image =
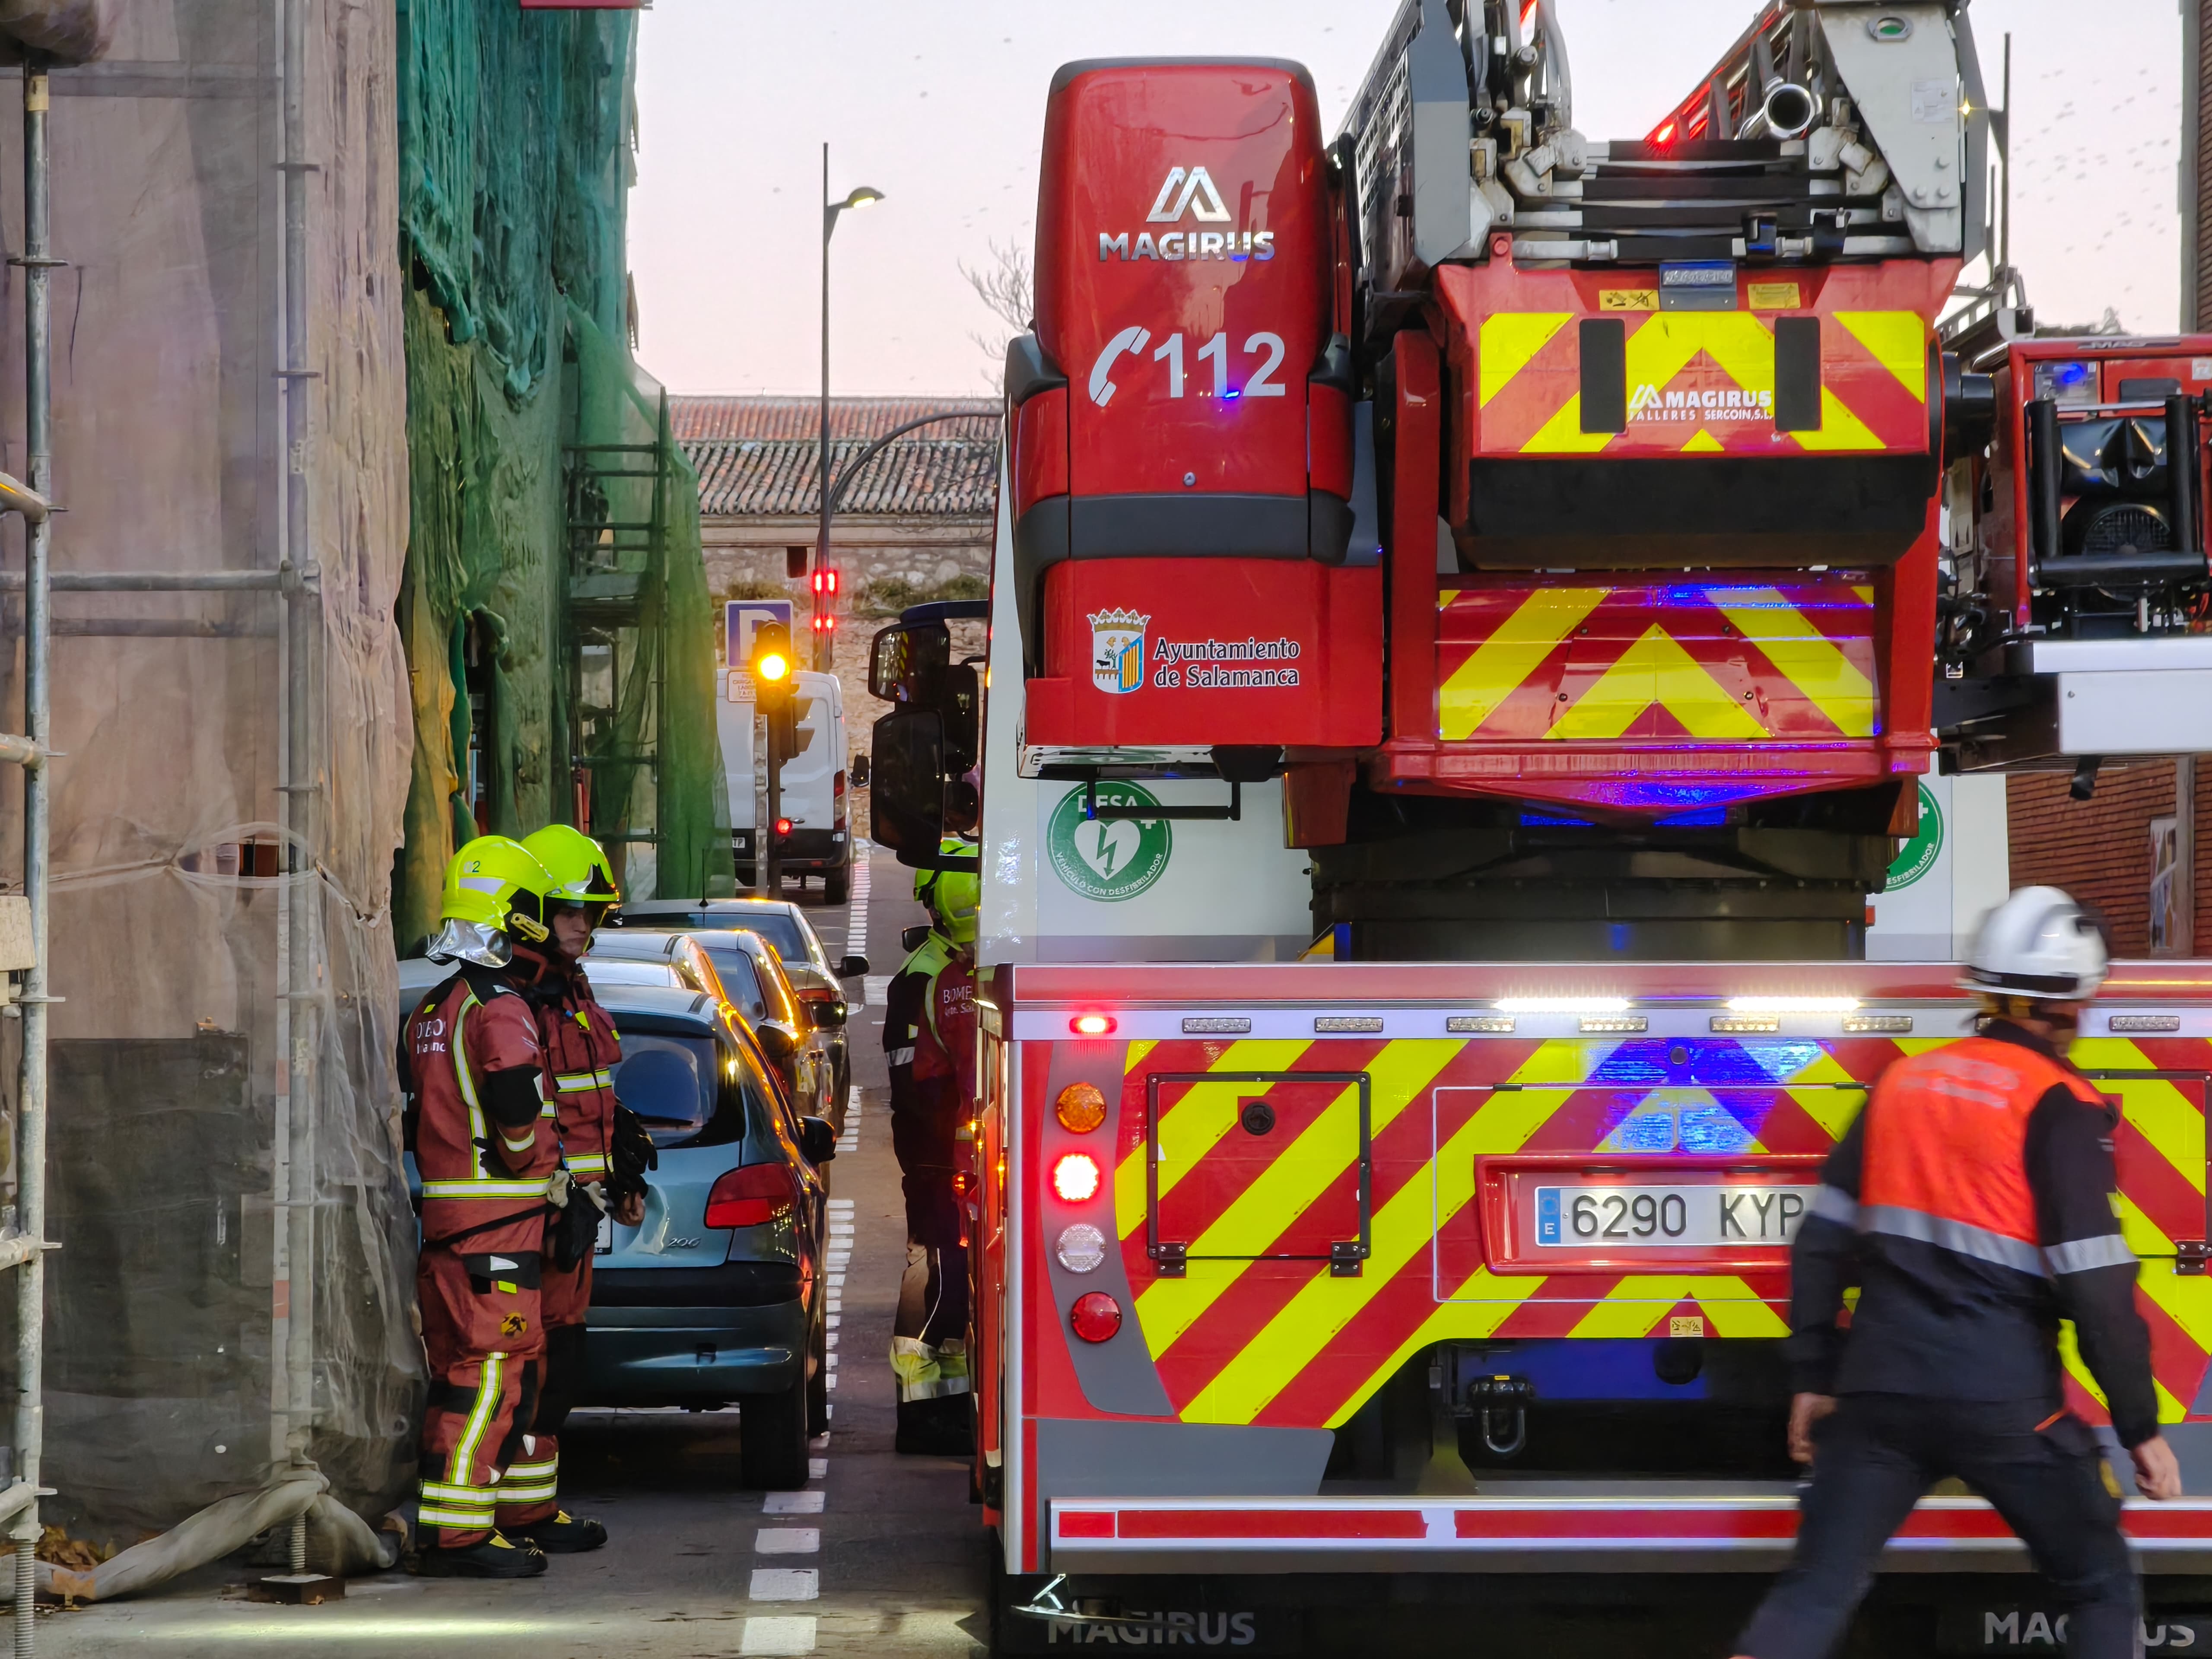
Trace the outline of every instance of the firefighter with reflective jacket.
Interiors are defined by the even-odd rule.
[[[902,1172],[908,1230],[908,1264],[894,1324],[892,1361],[898,1394],[896,1449],[900,1452],[967,1455],[973,1440],[965,1341],[969,1312],[968,1254],[958,1176],[967,1163],[975,1048],[973,953],[980,885],[973,872],[924,871],[917,873],[914,895],[930,912],[932,927],[887,988],[884,1040],[890,1078],[892,1142]],[[948,854],[973,857],[973,845],[949,837],[941,848]]]
[[[536,1367],[545,1343],[539,1291],[548,1198],[560,1151],[553,1118],[542,1115],[542,1036],[523,987],[543,969],[548,872],[519,842],[491,836],[466,843],[447,866],[443,896],[444,926],[428,950],[433,961],[457,963],[456,972],[417,1003],[403,1031],[399,1060],[409,1103],[406,1128],[422,1182],[422,1239],[416,1285],[430,1382],[421,1439],[422,1571],[437,1576],[520,1578],[544,1572],[546,1559],[536,1543],[505,1536],[494,1524],[502,1474],[520,1459],[536,1406]]]
[[[1821,1659],[1840,1642],[1881,1549],[1931,1485],[1955,1475],[1984,1496],[2021,1540],[2072,1618],[2067,1650],[2079,1659],[2119,1659],[2138,1652],[2140,1593],[2119,1521],[2122,1489],[2094,1431],[2065,1408],[2057,1341],[2060,1320],[2070,1320],[2145,1498],[2172,1499],[2182,1490],[2175,1455],[2160,1433],[2148,1328],[2135,1303],[2137,1262],[2118,1229],[2113,1107],[2063,1058],[2081,1012],[2106,975],[2106,951],[2093,922],[2060,890],[2035,886],[2016,892],[1984,922],[1966,981],[1983,1002],[1978,1035],[1892,1064],[1822,1170],[1822,1186],[1793,1245],[1790,1451],[1813,1468],[1792,1564],[1753,1620],[1737,1650],[1752,1659]],[[1847,1285],[1861,1286],[1847,1331],[1838,1328]]]
[[[616,1102],[613,1073],[621,1048],[611,1019],[597,1003],[580,963],[597,926],[619,898],[610,865],[599,844],[570,826],[552,824],[524,839],[523,844],[549,874],[544,971],[524,988],[544,1044],[544,1113],[556,1122],[562,1169],[570,1176],[565,1201],[548,1219],[540,1281],[545,1352],[537,1365],[537,1413],[519,1458],[507,1468],[498,1490],[497,1524],[507,1534],[529,1536],[548,1553],[577,1553],[599,1548],[607,1539],[602,1522],[569,1515],[558,1502],[559,1436],[580,1388],[592,1261],[602,1216],[634,1226],[643,1218],[644,1170],[658,1160],[641,1124]]]

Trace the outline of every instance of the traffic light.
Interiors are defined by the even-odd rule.
[[[751,646],[750,665],[758,708],[769,728],[771,753],[786,761],[796,751],[793,697],[797,663],[787,624],[774,621],[763,623],[756,629]]]
[[[794,666],[788,627],[781,622],[762,623],[754,631],[749,665],[756,684],[757,692],[764,702],[775,696],[788,701]]]
[[[824,566],[813,570],[810,577],[810,588],[812,592],[829,600],[834,600],[840,591],[840,573],[836,568]]]
[[[836,626],[835,613],[823,612],[816,615],[811,620],[811,627],[817,636],[834,635]]]

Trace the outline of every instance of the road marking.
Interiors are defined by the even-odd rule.
[[[863,1006],[880,1008],[885,1006],[889,984],[893,975],[871,975],[865,977],[863,982]]]
[[[809,1480],[819,1480],[826,1478],[828,1470],[828,1459],[824,1457],[811,1457],[809,1461]]]
[[[757,1530],[754,1553],[763,1555],[799,1555],[820,1553],[820,1531],[811,1528],[765,1528]]]
[[[819,1514],[823,1512],[825,1494],[818,1491],[772,1492],[765,1496],[762,1513],[768,1515]]]
[[[815,1651],[817,1620],[812,1616],[751,1617],[745,1620],[738,1653],[746,1659],[791,1659]]]
[[[865,955],[867,945],[867,918],[872,882],[871,861],[856,848],[856,856],[853,867],[847,948],[848,954]]]
[[[800,1601],[819,1600],[819,1574],[817,1569],[755,1568],[750,1576],[749,1599],[754,1601]]]

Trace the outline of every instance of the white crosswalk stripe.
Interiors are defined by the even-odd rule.
[[[818,1601],[822,1595],[820,1567],[781,1565],[775,1558],[819,1557],[823,1549],[820,1527],[769,1524],[756,1529],[753,1553],[767,1563],[750,1568],[746,1600],[762,1607]],[[818,1650],[818,1621],[815,1616],[760,1612],[744,1619],[736,1654],[769,1659],[803,1659]],[[829,1455],[813,1455],[808,1460],[808,1486],[801,1491],[764,1493],[761,1513],[766,1517],[812,1516],[825,1514]],[[830,1232],[835,1243],[834,1264],[842,1269],[847,1262],[857,1230],[855,1201],[849,1198],[829,1199]],[[836,1388],[842,1271],[830,1273],[827,1303],[829,1388]],[[827,1454],[831,1438],[825,1433],[811,1442],[811,1453]],[[859,1091],[853,1097],[854,1115],[859,1112]]]

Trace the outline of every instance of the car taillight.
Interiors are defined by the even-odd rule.
[[[1123,1314],[1115,1300],[1105,1292],[1093,1291],[1078,1297],[1071,1308],[1070,1321],[1074,1333],[1083,1340],[1091,1343],[1102,1343],[1112,1338],[1121,1328]]]
[[[846,771],[839,769],[833,775],[833,799],[842,800],[847,793],[848,786],[848,776]]]
[[[704,1216],[705,1225],[711,1228],[732,1228],[757,1225],[788,1218],[797,1201],[796,1182],[788,1168],[777,1163],[745,1165],[728,1171],[716,1180],[709,1192]]]

